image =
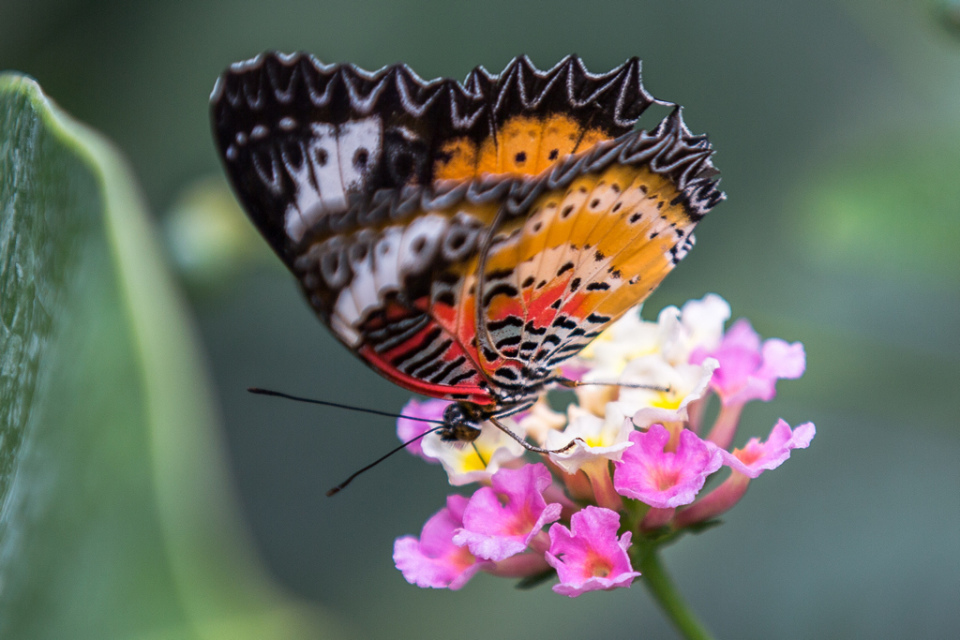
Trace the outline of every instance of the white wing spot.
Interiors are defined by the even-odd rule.
[[[338,138],[339,164],[342,183],[345,189],[349,191],[361,188],[371,169],[379,163],[382,145],[382,130],[380,118],[375,116],[369,118],[347,122],[340,127]]]
[[[285,212],[285,231],[292,240],[299,242],[307,230],[325,215],[347,210],[347,193],[362,191],[372,170],[379,162],[382,151],[382,125],[379,116],[346,122],[339,126],[317,122],[309,124],[310,138],[300,145],[304,161],[295,166],[281,144],[280,153],[283,163],[295,186],[295,196]],[[280,121],[280,128],[287,130],[296,127],[295,119],[285,118]],[[258,134],[256,126],[251,135],[255,138]]]

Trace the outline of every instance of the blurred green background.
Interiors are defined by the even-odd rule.
[[[597,72],[638,54],[644,61],[644,85],[657,97],[682,103],[690,130],[709,133],[728,197],[699,227],[698,246],[647,303],[648,319],[664,306],[716,291],[765,336],[803,341],[809,369],[802,381],[780,383],[777,401],[747,408],[738,442],[767,432],[779,415],[793,424],[813,420],[819,432],[811,447],[757,481],[723,526],[669,548],[665,559],[683,591],[718,638],[956,637],[960,627],[960,439],[957,384],[960,377],[960,33],[956,2],[839,1],[723,2],[712,1],[406,3],[384,0],[275,2],[7,0],[0,7],[0,68],[29,72],[66,111],[109,136],[129,158],[158,222],[170,230],[169,216],[223,184],[209,129],[207,99],[215,78],[227,64],[269,49],[310,51],[327,62],[350,61],[369,69],[404,60],[423,77],[462,76],[479,63],[496,72],[514,55],[525,52],[542,68],[575,51]],[[352,637],[670,637],[671,630],[640,587],[568,600],[548,590],[517,591],[506,581],[480,575],[459,593],[427,591],[407,585],[391,561],[393,538],[419,530],[450,490],[440,469],[400,455],[331,500],[323,491],[396,443],[391,421],[250,396],[243,389],[255,385],[388,410],[398,410],[409,396],[370,371],[333,340],[301,300],[294,281],[258,243],[241,266],[182,277],[215,384],[229,466],[245,519],[263,561],[278,583],[316,605]]]

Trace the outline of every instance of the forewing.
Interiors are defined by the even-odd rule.
[[[492,76],[481,67],[471,72],[463,86],[473,95],[484,96],[487,132],[478,128],[468,132],[450,131],[439,145],[434,164],[434,179],[470,179],[487,175],[538,175],[569,155],[587,150],[600,141],[613,139],[630,131],[639,117],[656,100],[643,89],[640,74],[640,61],[635,57],[605,74],[591,74],[577,56],[568,56],[549,70],[541,71],[524,55],[511,61],[498,76]]]
[[[257,226],[288,266],[325,220],[355,207],[368,208],[376,191],[423,187],[445,180],[470,181],[487,176],[538,175],[563,157],[628,132],[653,100],[641,86],[639,60],[633,59],[605,74],[590,74],[579,59],[571,55],[547,71],[539,71],[525,56],[514,59],[498,76],[477,67],[463,83],[447,79],[425,81],[401,63],[371,73],[348,64],[325,65],[309,55],[266,53],[233,65],[219,78],[211,97],[211,117],[216,140],[231,183]]]

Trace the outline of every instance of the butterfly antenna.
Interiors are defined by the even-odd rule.
[[[248,392],[260,395],[272,396],[302,402],[327,406],[394,418],[401,418],[440,425],[424,432],[398,446],[368,465],[355,472],[342,482],[325,493],[329,497],[338,493],[348,485],[358,476],[368,470],[427,435],[443,429],[447,426],[443,421],[386,412],[327,401],[301,397],[277,391],[251,387]]]
[[[246,390],[254,394],[278,397],[301,402],[326,406],[393,418],[401,418],[441,425],[447,424],[440,420],[436,420],[387,412],[361,407],[321,400],[296,396],[277,391],[269,390],[255,387],[251,387]]]
[[[394,454],[406,448],[407,446],[428,435],[444,428],[442,425],[431,429],[407,441],[390,451],[373,462],[353,473],[345,480],[336,486],[326,492],[326,496],[330,497],[338,493],[348,485],[358,476],[382,462]]]

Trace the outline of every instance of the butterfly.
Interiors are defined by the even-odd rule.
[[[486,419],[507,430],[498,419],[528,409],[549,387],[566,382],[557,369],[629,309],[643,301],[694,245],[693,227],[723,196],[707,138],[689,133],[677,104],[656,100],[642,86],[639,60],[635,58],[604,74],[591,74],[580,59],[570,55],[547,71],[538,70],[526,56],[514,58],[498,76],[478,66],[461,82],[448,79],[423,80],[403,63],[368,72],[348,63],[327,65],[306,54],[266,53],[229,67],[219,78],[211,95],[212,124],[218,149],[233,187],[255,226],[298,280],[310,306],[339,340],[382,376],[413,392],[453,401],[445,414],[441,438],[471,442]],[[668,108],[668,114],[650,131],[634,129],[640,115],[654,103]]]

